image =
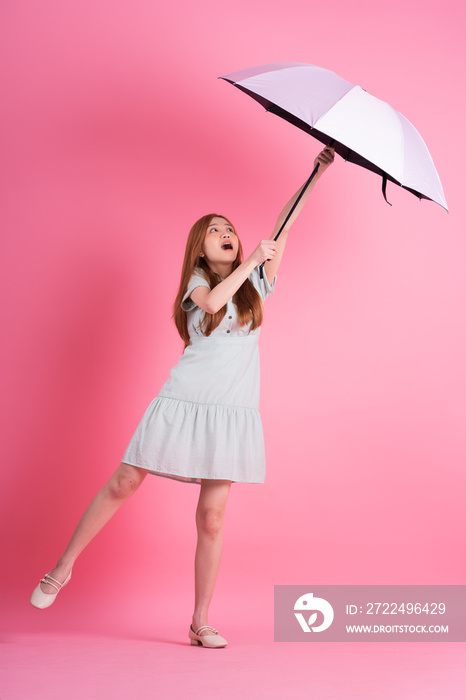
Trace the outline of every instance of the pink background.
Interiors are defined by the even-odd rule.
[[[464,157],[464,8],[458,0],[435,3],[410,0],[313,3],[297,0],[275,5],[264,1],[158,3],[154,1],[4,1],[0,8],[1,111],[2,323],[3,470],[1,498],[4,628],[18,632],[86,632],[149,635],[163,623],[184,640],[192,611],[192,570],[195,542],[194,513],[199,487],[151,476],[79,559],[70,586],[51,610],[40,614],[27,603],[37,580],[55,564],[86,504],[118,465],[133,431],[183,349],[171,317],[187,232],[194,219],[213,209],[230,217],[239,230],[246,253],[271,231],[281,207],[309,174],[319,143],[271,114],[217,77],[245,67],[281,61],[301,61],[327,67],[393,105],[415,125],[427,143],[443,184],[450,213],[388,183],[389,207],[382,198],[380,178],[337,158],[293,228],[274,295],[268,299],[261,339],[262,377],[261,407],[267,450],[267,476],[265,485],[233,484],[225,524],[225,547],[210,619],[228,637],[253,618],[260,636],[272,637],[273,584],[464,584],[466,441],[464,428],[466,384]]]

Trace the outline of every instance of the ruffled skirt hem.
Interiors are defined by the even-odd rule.
[[[129,443],[122,460],[125,463],[145,469],[156,475],[192,483],[201,483],[202,479],[229,480],[234,482],[263,483],[265,479],[265,453],[261,418],[258,409],[239,407],[196,403],[159,395],[150,403]]]

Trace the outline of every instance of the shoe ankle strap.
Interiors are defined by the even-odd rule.
[[[210,626],[206,625],[199,627],[198,630],[194,633],[199,636],[200,636],[199,633],[204,630],[210,630],[214,632],[216,634],[218,634],[218,631],[214,628]]]
[[[63,586],[64,585],[52,577],[48,574],[46,574],[42,580],[41,578],[41,583],[44,583],[52,586],[59,592]]]

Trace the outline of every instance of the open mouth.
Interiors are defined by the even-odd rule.
[[[231,243],[227,242],[228,243],[224,243],[221,247],[222,250],[233,250],[233,247]]]

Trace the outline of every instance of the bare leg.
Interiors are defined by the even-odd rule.
[[[223,524],[225,508],[231,485],[231,481],[221,480],[202,480],[199,499],[196,514],[196,523],[198,534],[198,539],[195,557],[195,607],[191,625],[196,631],[200,626],[208,624],[208,610],[213,593],[221,557],[223,542]]]
[[[61,583],[65,580],[72,568],[77,557],[120,507],[137,489],[149,471],[122,462],[109,480],[96,495],[85,511],[74,532],[65,551],[58,561],[56,567],[50,572],[51,576]],[[57,592],[50,584],[41,584],[41,589],[44,593],[53,594]]]

